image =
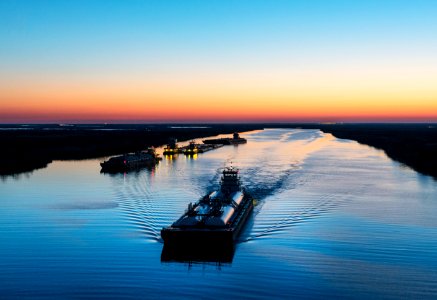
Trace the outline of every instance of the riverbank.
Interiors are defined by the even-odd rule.
[[[100,125],[0,125],[0,139],[2,146],[0,150],[0,175],[12,175],[27,172],[46,167],[52,160],[75,160],[115,155],[144,149],[151,146],[157,147],[166,144],[171,137],[184,141],[192,139],[252,130],[262,129],[261,125],[251,124],[187,125]]]
[[[362,144],[365,144],[382,150],[392,159],[402,163],[423,174],[432,176],[437,179],[437,124],[429,124],[422,123],[418,124],[303,124],[290,126],[290,127],[313,128],[319,129],[326,133],[331,133],[337,138],[354,140]]]
[[[392,159],[402,163],[421,173],[437,178],[437,124],[310,124],[219,124],[195,125],[67,125],[0,125],[0,140],[2,144],[0,151],[0,175],[10,175],[28,172],[47,166],[52,160],[64,160],[94,158],[119,154],[144,149],[150,146],[158,146],[166,144],[171,136],[181,141],[223,134],[268,128],[294,128],[319,129],[338,138],[349,139],[383,150]]]
[[[360,143],[369,145],[384,150],[387,155],[392,159],[402,163],[421,173],[437,178],[437,128],[429,125],[422,124],[420,125],[408,125],[390,126],[386,125],[376,126],[363,126],[359,127],[355,126],[321,128],[323,131],[331,133],[338,138],[357,140]]]

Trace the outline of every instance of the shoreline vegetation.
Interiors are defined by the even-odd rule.
[[[388,126],[362,127],[328,128],[320,128],[325,132],[329,132],[338,138],[354,140],[362,144],[366,144],[384,151],[388,157],[405,165],[422,174],[432,176],[437,180],[437,125],[431,125],[423,124],[421,125]]]
[[[304,124],[299,127],[304,128],[310,128],[319,129],[326,133],[330,133],[337,138],[344,139],[354,140],[359,143],[371,146],[384,151],[388,157],[407,166],[420,173],[431,176],[437,179],[437,124],[425,123],[414,123],[392,124],[320,124],[314,125]]]
[[[416,124],[405,123],[401,124],[312,124],[306,123],[272,124],[186,124],[104,125],[0,125],[0,139],[2,146],[0,150],[0,176],[17,175],[45,167],[54,160],[73,160],[95,158],[120,154],[144,149],[150,146],[155,147],[165,145],[172,136],[180,141],[211,136],[269,128],[290,128],[319,129],[326,133],[331,133],[337,138],[353,140],[382,150],[392,159],[406,165],[423,174],[432,176],[437,180],[437,124],[420,123]]]
[[[247,124],[175,125],[103,125],[0,125],[0,139],[2,147],[0,149],[0,176],[17,175],[21,173],[27,173],[45,167],[54,160],[77,160],[104,157],[143,150],[151,146],[155,147],[167,144],[170,138],[175,138],[179,141],[184,141],[223,134],[231,134],[236,131],[241,132],[264,128],[255,124]]]

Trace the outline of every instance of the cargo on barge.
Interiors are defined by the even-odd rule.
[[[225,138],[213,139],[203,140],[203,143],[206,144],[214,144],[233,145],[243,144],[247,143],[247,140],[246,139],[239,136],[239,133],[235,132],[232,138]]]
[[[110,159],[104,162],[100,163],[101,167],[101,172],[114,173],[120,172],[124,172],[137,169],[144,167],[153,166],[158,163],[161,158],[155,151],[154,148],[150,148],[146,151],[141,151],[134,153],[130,153],[110,158]]]
[[[185,213],[176,221],[172,225],[161,230],[161,234],[165,247],[170,248],[191,248],[202,249],[206,248],[215,249],[229,249],[233,247],[236,240],[253,209],[253,198],[242,188],[238,173],[238,169],[231,167],[226,167],[223,172],[219,189],[208,194],[195,203],[190,203]]]

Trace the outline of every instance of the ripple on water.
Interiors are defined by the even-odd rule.
[[[435,298],[437,283],[437,229],[436,209],[437,185],[435,181],[392,162],[382,152],[348,140],[338,140],[317,130],[272,129],[243,134],[249,141],[244,145],[223,147],[191,159],[182,156],[161,161],[154,169],[112,176],[100,175],[97,160],[74,162],[54,162],[46,169],[34,172],[30,177],[0,183],[0,294],[7,299],[29,295],[42,298],[89,298],[95,296],[129,298],[189,297],[240,298],[338,298]],[[240,168],[243,183],[255,198],[257,204],[240,239],[232,264],[221,269],[203,264],[161,263],[160,230],[178,218],[189,204],[218,186],[222,167],[232,164]]]
[[[252,135],[248,135],[249,143],[241,146],[220,148],[224,155],[208,158],[208,153],[203,154],[205,157],[193,164],[188,160],[180,159],[162,163],[151,173],[148,169],[139,174],[114,177],[115,192],[121,209],[133,227],[143,232],[146,238],[160,240],[160,229],[169,225],[182,213],[189,202],[194,202],[207,192],[217,188],[223,166],[233,164],[240,168],[243,184],[257,201],[252,222],[240,240],[245,241],[271,236],[328,211],[340,203],[340,198],[327,195],[322,198],[302,197],[298,200],[292,192],[298,185],[307,184],[311,179],[302,172],[302,167],[307,156],[325,146],[330,139],[316,130],[310,131],[301,131],[274,130],[267,132],[258,132]]]

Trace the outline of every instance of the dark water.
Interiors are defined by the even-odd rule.
[[[429,177],[423,176],[387,158],[381,151],[346,140],[339,140],[315,130],[286,130],[274,129],[243,134],[250,141],[245,145],[226,147],[190,158],[182,156],[162,161],[154,170],[144,170],[131,174],[105,175],[99,173],[99,160],[71,161],[58,161],[30,175],[4,179],[0,183],[0,298],[90,298],[240,298],[437,298],[437,183]],[[258,201],[254,213],[240,239],[232,263],[194,262],[161,262],[162,243],[159,229],[172,223],[183,211],[189,202],[196,200],[217,184],[221,168],[231,163],[240,168],[243,181]]]

